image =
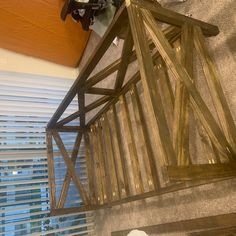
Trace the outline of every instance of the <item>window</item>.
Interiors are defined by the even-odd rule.
[[[1,72],[0,75],[0,223],[0,235],[12,236],[23,235],[86,235],[93,230],[93,213],[89,212],[52,217],[49,216],[50,207],[49,200],[49,189],[47,171],[47,159],[45,137],[45,129],[46,125],[73,82],[72,80],[59,78],[46,77],[8,72]],[[55,155],[56,170],[56,178],[57,184],[62,185],[66,171],[65,164],[60,156]],[[76,189],[71,185],[68,196],[69,196],[65,206],[68,207],[78,206],[80,199]],[[83,152],[81,152],[76,167],[81,177],[86,181],[85,175],[86,173]],[[67,150],[71,150],[75,139],[75,134],[68,133],[63,135],[66,140],[66,144]],[[65,112],[64,117],[77,110],[78,101],[74,101]],[[60,191],[60,187],[57,190],[57,197],[59,197]]]

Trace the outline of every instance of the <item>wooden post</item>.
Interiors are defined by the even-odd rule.
[[[53,155],[53,149],[52,136],[52,132],[47,130],[46,133],[47,150],[47,154],[48,172],[49,185],[50,197],[50,207],[52,211],[56,208],[56,195],[55,176],[54,164]]]

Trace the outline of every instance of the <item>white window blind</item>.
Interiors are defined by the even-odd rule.
[[[87,235],[93,232],[93,213],[88,212],[52,217],[49,216],[50,209],[49,200],[49,189],[47,170],[46,143],[45,142],[45,128],[47,123],[74,81],[67,79],[47,77],[7,72],[0,72],[0,236],[37,235]],[[65,164],[58,150],[54,147],[55,155],[55,171],[57,188],[56,191],[57,198],[59,197],[66,170]],[[65,207],[73,207],[78,206],[81,202],[79,194],[71,182]],[[76,166],[76,168],[82,180],[86,182],[86,172],[83,143]],[[61,135],[70,154],[74,143],[76,134],[66,133]],[[67,116],[74,112],[78,109],[78,102],[75,100],[65,112],[63,116]]]

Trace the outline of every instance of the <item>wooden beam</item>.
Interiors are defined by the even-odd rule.
[[[105,151],[105,156],[104,154],[105,161],[107,165],[108,169],[107,168],[108,174],[108,178],[110,179],[111,183],[110,188],[112,192],[111,199],[112,201],[116,200],[120,198],[120,194],[118,186],[117,171],[116,166],[115,168],[114,155],[113,157],[114,152],[111,140],[113,138],[110,135],[108,124],[108,121],[104,113],[103,115],[99,122],[103,131],[103,133],[102,138]]]
[[[125,96],[126,95],[121,95],[120,98],[121,111],[122,121],[123,119],[125,129],[124,130],[124,136],[128,145],[129,154],[131,162],[133,172],[134,180],[134,184],[136,192],[136,194],[139,194],[144,192],[144,190],[141,172],[140,165],[138,157],[137,149],[135,141],[134,134],[131,121],[127,103]]]
[[[127,9],[130,23],[131,27],[136,51],[140,70],[142,85],[143,85],[144,93],[148,110],[151,115],[152,113],[150,122],[154,131],[153,136],[157,145],[161,142],[162,150],[162,166],[169,163],[176,164],[176,158],[171,140],[169,131],[161,99],[159,92],[155,88],[155,76],[154,67],[148,45],[147,41],[147,37],[145,29],[140,10],[129,0],[126,0]]]
[[[59,132],[83,132],[85,129],[79,126],[65,126],[57,127],[57,126],[54,128],[48,128],[48,130]]]
[[[225,227],[231,227],[235,226],[235,223],[236,213],[228,213],[230,214],[225,214],[213,216],[204,217],[200,218],[185,220],[168,223],[153,225],[134,228],[139,230],[144,231],[148,234],[152,235],[174,233],[185,233],[198,230],[215,229]],[[111,236],[125,236],[134,229],[130,229],[132,228],[124,230],[113,232],[112,231]],[[190,235],[197,235],[202,236],[202,234],[196,234],[192,233],[194,234],[187,234]],[[214,234],[208,234],[211,235],[216,235]]]
[[[111,172],[106,156],[106,146],[104,142],[104,131],[102,125],[100,121],[97,122],[98,128],[97,126],[98,140],[99,144],[98,153],[100,153],[100,159],[102,160],[102,164],[104,169],[104,177],[105,187],[105,191],[104,196],[106,193],[106,202],[108,202],[109,203],[112,199],[112,187]],[[111,158],[110,156],[108,159]]]
[[[148,183],[149,187],[153,187],[156,191],[160,186],[158,175],[158,171],[156,167],[155,157],[152,149],[150,137],[149,137],[147,125],[145,120],[143,111],[139,95],[137,89],[136,85],[132,86],[131,94],[132,104],[134,112],[135,120],[138,131],[138,135],[140,140],[144,145],[142,149],[143,153],[145,168],[148,178]]]
[[[189,24],[198,26],[202,29],[205,36],[215,36],[219,34],[219,30],[217,26],[189,17],[178,13],[174,11],[167,9],[159,5],[160,6],[157,5],[153,2],[145,0],[132,0],[131,2],[136,5],[143,8],[148,10],[151,11],[156,20],[176,26],[182,27],[184,23],[188,23]]]
[[[79,111],[78,111],[74,113],[65,118],[64,118],[58,122],[57,122],[55,126],[63,126],[68,123],[74,120],[80,116],[81,112]]]
[[[93,140],[95,141],[94,146],[94,151],[96,152],[95,156],[96,166],[98,174],[97,178],[99,178],[98,181],[99,185],[97,187],[99,191],[101,196],[100,197],[100,204],[104,204],[108,202],[110,202],[111,196],[110,192],[112,191],[111,189],[110,178],[108,172],[107,164],[105,160],[105,147],[102,140],[102,128],[98,121],[94,126],[94,130],[93,134],[95,139]]]
[[[188,166],[177,166],[179,167],[169,166],[167,167],[167,171],[170,179],[172,180],[181,181],[187,181],[191,180],[208,179],[220,178],[231,177],[235,177],[236,175],[236,162],[229,162],[231,163],[210,164],[196,164]]]
[[[111,125],[113,126],[114,130],[113,137],[112,142],[113,140],[113,146],[115,146],[115,141],[118,148],[117,149],[116,156],[117,154],[117,161],[116,165],[119,166],[118,161],[120,159],[121,167],[119,171],[119,174],[123,175],[124,182],[124,186],[125,192],[127,196],[130,195],[129,179],[128,174],[128,168],[126,160],[122,143],[122,137],[119,124],[118,122],[118,118],[116,109],[115,104],[112,104],[110,108],[111,118]],[[123,189],[121,189],[122,194],[123,193]]]
[[[177,157],[178,165],[187,165],[191,163],[190,155],[189,150],[189,97],[188,92],[183,82],[177,79],[175,90],[175,105],[174,109],[173,132],[173,144]],[[180,53],[180,61],[190,76],[193,77],[193,30],[192,26],[188,24],[184,24],[182,28],[181,40],[181,44],[178,45],[177,49],[180,49],[175,53]]]
[[[95,101],[85,107],[85,111],[88,112],[98,107],[112,99],[112,97],[110,96],[104,96]]]
[[[133,40],[131,31],[130,26],[128,26],[125,41],[124,39],[124,43],[121,56],[121,62],[119,66],[116,78],[115,89],[116,90],[120,90],[123,84],[128,66],[129,65],[130,57],[132,53],[133,45]]]
[[[86,160],[87,170],[87,174],[89,185],[89,190],[90,200],[91,204],[95,204],[96,203],[95,194],[94,186],[93,175],[94,174],[92,170],[92,160],[91,149],[89,136],[87,132],[84,133],[85,151]]]
[[[61,189],[61,193],[59,198],[57,208],[63,208],[65,203],[69,188],[71,180],[71,176],[69,171],[67,170],[66,174],[64,178],[63,184]],[[75,167],[76,163],[76,161],[82,138],[82,133],[78,133],[75,141],[71,157],[71,160],[74,167]]]
[[[48,130],[46,132],[47,154],[48,172],[48,176],[50,195],[50,206],[51,210],[54,210],[56,207],[56,194],[55,175],[55,171],[53,155],[53,149],[52,136],[52,132]]]
[[[195,26],[194,29],[194,40],[195,46],[199,55],[200,56],[204,72],[208,86],[210,95],[211,95],[222,129],[232,147],[236,154],[236,127],[231,112],[220,83],[219,73],[215,64],[213,60],[208,51],[204,41],[204,37],[200,28]]]
[[[210,184],[223,181],[227,179],[231,179],[232,178],[226,178],[226,179],[208,180],[196,181],[192,181],[183,183],[179,183],[165,187],[162,188],[157,191],[152,191],[137,195],[133,195],[125,198],[114,201],[108,204],[92,206],[92,205],[78,207],[66,208],[56,209],[51,212],[51,215],[61,215],[73,213],[77,213],[86,211],[90,211],[99,209],[103,208],[110,208],[117,205],[125,204],[132,201],[142,200],[146,198],[154,197],[155,196],[159,196],[163,194],[174,192],[181,190],[187,189],[203,185]]]
[[[85,205],[89,204],[89,200],[81,182],[80,178],[77,176],[73,163],[68,154],[63,143],[59,134],[55,131],[53,131],[53,136],[56,143],[61,153],[69,172],[74,183],[80,194],[81,198],[83,201]]]
[[[115,95],[115,91],[114,89],[102,88],[98,88],[92,87],[87,89],[84,91],[88,94],[93,94],[106,95],[113,96]]]
[[[191,102],[193,105],[198,116],[209,136],[214,143],[214,144],[218,149],[221,154],[233,160],[234,153],[231,146],[226,139],[223,133],[216,122],[212,114],[209,110],[201,96],[197,90],[195,84],[194,86],[193,80],[186,71],[181,64],[177,59],[175,54],[173,50],[156,23],[154,18],[148,10],[142,10],[143,14],[142,13],[145,23],[146,27],[158,50],[164,59],[171,70],[177,81],[179,79],[183,81],[191,97]]]
[[[124,3],[119,9],[114,18],[112,22],[109,26],[106,32],[100,41],[94,52],[91,55],[86,64],[83,68],[79,74],[79,75],[70,89],[49,122],[47,127],[52,128],[56,123],[66,109],[73,99],[77,93],[79,88],[83,87],[87,79],[91,73],[111,44],[115,37],[116,37],[120,30],[127,20],[126,14],[127,14]]]

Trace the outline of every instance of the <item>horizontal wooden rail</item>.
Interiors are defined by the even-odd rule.
[[[224,178],[227,177],[235,177],[236,175],[236,162],[229,162],[231,163],[210,164],[197,164],[186,166],[169,166],[168,165],[167,170],[170,180],[186,181],[202,179]]]

